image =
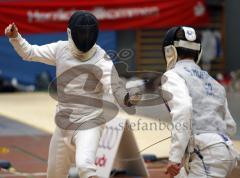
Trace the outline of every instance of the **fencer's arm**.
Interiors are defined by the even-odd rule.
[[[237,130],[236,122],[234,120],[229,110],[228,105],[227,99],[226,98],[225,105],[225,109],[226,113],[225,114],[225,118],[224,120],[226,124],[227,128],[227,134],[232,137],[233,136],[236,134]]]
[[[51,65],[55,65],[56,59],[55,55],[58,44],[57,43],[53,43],[45,45],[40,46],[36,45],[32,45],[30,44],[18,33],[17,37],[13,38],[9,38],[9,40],[12,45],[18,54],[18,55],[22,57],[22,59],[29,61],[33,61],[40,62]]]
[[[119,105],[125,105],[125,102],[126,96],[128,93],[128,92],[125,88],[125,86],[123,82],[120,78],[116,69],[110,58],[108,57],[106,55],[104,60],[100,60],[98,64],[98,68],[99,66],[102,72],[102,76],[100,80],[101,84],[102,83],[104,91],[107,94],[114,95],[115,99],[118,101]]]
[[[168,103],[169,106],[171,110],[170,114],[172,119],[173,128],[171,132],[172,134],[170,150],[169,155],[169,160],[172,162],[177,163],[181,163],[183,157],[189,142],[191,135],[191,125],[192,109],[192,105],[191,98],[189,95],[188,89],[186,85],[184,80],[174,72],[170,70],[165,73],[162,79],[162,88],[163,90],[171,93],[172,94],[172,98]],[[164,98],[164,93],[163,96]]]

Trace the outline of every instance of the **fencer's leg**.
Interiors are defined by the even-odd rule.
[[[74,161],[74,151],[72,150],[65,144],[64,139],[59,128],[56,128],[56,129],[52,137],[50,144],[49,153],[47,174],[47,178],[65,178],[68,176],[68,172],[70,168]]]
[[[192,161],[189,165],[190,169],[189,168],[189,173],[187,177],[188,178],[213,178],[209,176],[207,172],[206,174],[206,171],[201,160],[196,156],[195,155]],[[205,162],[206,165],[206,160],[204,160]]]
[[[203,156],[204,160],[205,168],[200,158],[196,155],[194,155],[193,160],[189,165],[190,165],[190,169],[189,173],[188,178],[197,178],[195,177],[202,178],[226,178],[228,175],[232,170],[232,166],[234,165],[235,161],[232,156],[225,144],[219,144],[215,146],[213,146],[201,152]]]
[[[95,162],[96,154],[101,134],[103,128],[100,126],[97,127],[85,130],[79,130],[75,136],[74,135],[74,140],[76,147],[76,153],[75,157],[76,161],[76,167],[78,168],[79,172],[80,178],[95,178],[97,177],[96,172],[96,167]]]
[[[186,172],[184,167],[182,167],[178,175],[173,178],[187,178],[188,176]]]

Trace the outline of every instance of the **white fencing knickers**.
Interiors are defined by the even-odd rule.
[[[192,161],[189,162],[189,174],[187,175],[183,167],[181,170],[179,175],[174,177],[177,178],[226,178],[236,166],[237,162],[235,153],[231,151],[231,148],[228,148],[224,143],[220,143],[213,146],[211,146],[201,151],[201,155],[203,156],[203,162],[196,153],[192,154],[191,159]]]
[[[75,164],[79,171],[79,176],[82,178],[87,178],[91,176],[96,176],[96,170],[95,161],[96,153],[101,135],[103,127],[99,126],[91,129],[74,131],[64,131],[57,127],[53,135],[50,143],[48,163],[47,178],[65,178],[68,176],[68,172],[71,166]],[[71,144],[71,140],[72,142],[74,144]]]

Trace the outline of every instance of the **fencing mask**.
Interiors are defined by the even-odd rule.
[[[94,45],[96,43],[99,31],[98,22],[95,16],[90,13],[86,11],[77,11],[72,15],[68,22],[68,35],[74,43],[78,50],[85,53],[86,52],[90,50]]]
[[[202,51],[201,44],[201,40],[194,29],[190,27],[178,26],[180,27],[174,27],[168,30],[165,36],[163,43],[163,51],[164,57],[167,63],[167,70],[168,70],[175,66],[176,63],[178,58],[178,51],[177,53],[178,48],[184,49],[187,50],[194,51],[198,54],[197,55],[196,59],[194,59],[197,64],[200,60]],[[180,30],[185,34],[180,38],[178,38],[176,34]]]

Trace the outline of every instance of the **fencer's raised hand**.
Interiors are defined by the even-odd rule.
[[[18,35],[18,29],[16,25],[14,24],[16,23],[12,23],[8,25],[5,29],[5,35],[9,38],[16,38]]]
[[[167,168],[166,172],[165,173],[165,174],[169,174],[171,178],[172,178],[179,174],[181,168],[180,164],[171,162],[169,162]]]

